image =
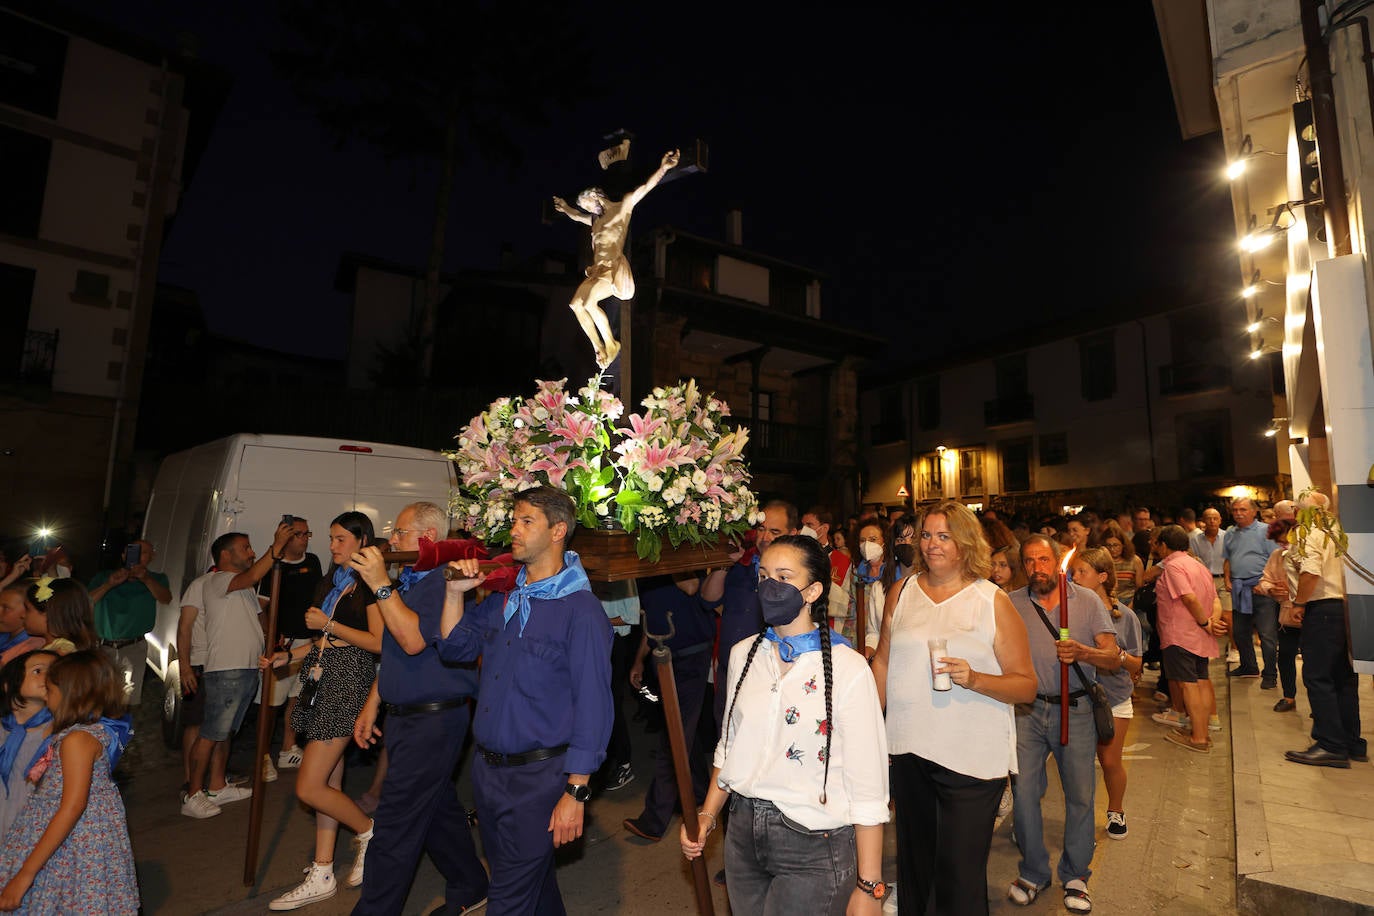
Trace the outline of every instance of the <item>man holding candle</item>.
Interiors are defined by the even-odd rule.
[[[1075,662],[1091,680],[1099,669],[1112,672],[1121,666],[1121,654],[1110,615],[1092,591],[1067,582],[1059,555],[1059,545],[1046,535],[1034,534],[1021,543],[1021,557],[1029,582],[1028,587],[1011,593],[1011,600],[1026,626],[1037,683],[1036,700],[1016,707],[1018,776],[1015,782],[1014,833],[1022,857],[1007,896],[1016,905],[1027,906],[1051,883],[1049,853],[1044,843],[1041,804],[1047,785],[1046,760],[1053,754],[1065,795],[1065,841],[1056,872],[1064,887],[1064,906],[1073,913],[1092,910],[1086,887],[1095,846],[1094,810],[1096,733],[1090,696],[1070,666]],[[1061,609],[1067,612],[1068,639],[1054,640],[1049,629],[1059,630]],[[1069,707],[1063,706],[1061,692],[1068,669]],[[1068,742],[1061,743],[1062,717],[1068,720]]]

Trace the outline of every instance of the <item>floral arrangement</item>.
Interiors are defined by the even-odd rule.
[[[757,498],[749,488],[750,475],[742,455],[748,436],[744,428],[728,429],[729,407],[721,400],[698,393],[694,380],[655,390],[642,403],[645,412],[629,415],[626,428],[615,426],[625,413],[623,404],[603,388],[604,376],[598,374],[573,396],[566,389],[566,380],[538,381],[535,396],[522,400],[499,398],[459,432],[457,449],[446,453],[458,466],[461,479],[449,506],[464,527],[490,543],[509,544],[513,498],[519,491],[544,484],[562,488],[576,500],[578,524],[585,527],[620,527],[635,534],[638,557],[657,562],[665,539],[672,545],[714,543],[722,532],[735,540],[756,521]]]

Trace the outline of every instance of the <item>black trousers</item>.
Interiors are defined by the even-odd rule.
[[[614,708],[614,718],[603,770],[609,777],[619,766],[631,762],[632,748],[623,702],[629,671],[640,642],[638,629],[632,628],[630,633],[624,636],[615,635],[611,654],[612,672],[611,689]]]
[[[898,904],[900,916],[922,916],[928,912],[940,916],[984,916],[988,913],[987,866],[996,814],[1007,779],[982,780],[963,775],[910,753],[892,756],[891,791],[896,807],[896,819]]]
[[[1338,600],[1320,600],[1307,604],[1301,631],[1301,650],[1303,661],[1303,680],[1313,714],[1312,740],[1331,753],[1365,756],[1368,744],[1361,734],[1358,694],[1358,678],[1350,664],[1344,601]]]

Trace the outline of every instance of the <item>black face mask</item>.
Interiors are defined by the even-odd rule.
[[[915,545],[905,544],[894,545],[894,552],[895,558],[899,564],[905,568],[910,568],[914,565],[915,555]]]
[[[759,582],[758,593],[763,619],[768,626],[776,627],[792,623],[798,616],[805,604],[805,600],[797,588],[789,584],[773,579],[764,579]]]

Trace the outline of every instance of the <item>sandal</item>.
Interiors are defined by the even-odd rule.
[[[1018,876],[1010,885],[1007,896],[1010,901],[1019,906],[1029,906],[1036,900],[1040,892],[1049,885],[1039,886]]]
[[[1092,907],[1085,882],[1080,879],[1074,879],[1064,885],[1064,907],[1071,912],[1084,913],[1091,912]]]
[[[1171,730],[1164,733],[1165,740],[1176,745],[1195,752],[1206,754],[1211,752],[1212,746],[1210,739],[1201,744],[1197,744],[1192,740],[1191,732],[1184,732],[1180,730]]]

